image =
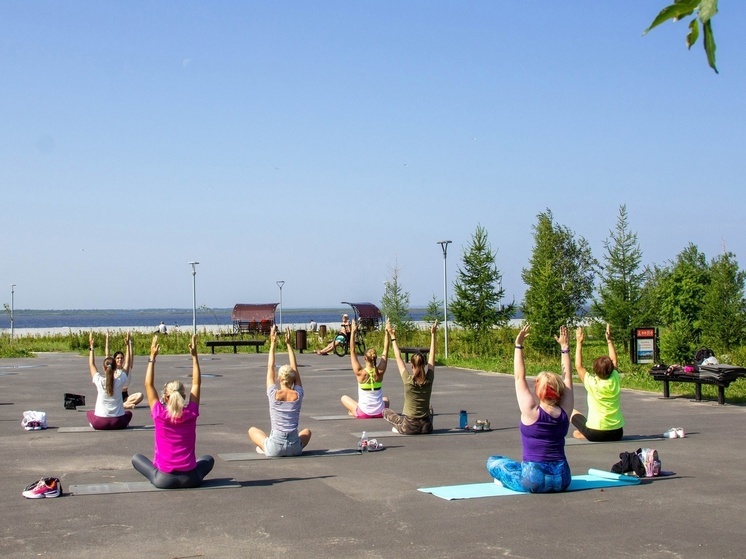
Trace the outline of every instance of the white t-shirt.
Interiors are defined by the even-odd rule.
[[[128,382],[127,374],[123,372],[120,376],[114,378],[113,389],[113,396],[109,396],[106,392],[106,378],[97,372],[92,378],[93,383],[97,389],[97,396],[94,413],[97,417],[119,417],[124,415],[122,392],[123,388]]]

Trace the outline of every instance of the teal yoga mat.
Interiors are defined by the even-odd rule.
[[[425,488],[418,488],[419,491],[432,494],[443,499],[452,500],[513,495],[531,495],[527,493],[517,492],[502,486],[498,485],[493,482]],[[567,491],[578,491],[594,489],[632,486],[640,483],[639,478],[594,469],[590,469],[587,475],[572,476],[572,481]]]

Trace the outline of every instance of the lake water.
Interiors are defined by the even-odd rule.
[[[53,329],[66,328],[77,329],[124,328],[128,327],[147,328],[156,328],[162,320],[170,330],[175,327],[191,327],[193,318],[191,309],[132,309],[32,310],[14,309],[14,329]],[[307,324],[313,319],[319,324],[339,324],[343,313],[353,316],[352,308],[348,307],[334,308],[282,309],[282,325],[299,324]],[[198,309],[196,315],[197,324],[213,328],[228,328],[232,326],[231,316],[232,308]],[[10,314],[6,312],[0,316],[0,329],[5,330],[10,328]],[[421,321],[426,309],[410,309],[410,316],[413,321]],[[280,324],[280,311],[278,307],[275,314],[275,321]]]

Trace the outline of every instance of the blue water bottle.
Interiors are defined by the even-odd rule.
[[[468,414],[466,410],[460,410],[459,417],[459,428],[462,429],[466,429],[468,426]]]

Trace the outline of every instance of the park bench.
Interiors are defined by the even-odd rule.
[[[233,352],[237,354],[237,346],[254,346],[256,350],[256,353],[259,353],[259,348],[264,345],[266,340],[233,340],[211,340],[206,342],[206,346],[210,348],[212,353],[215,354],[215,347],[233,347]]]
[[[422,353],[425,358],[427,358],[429,353],[429,347],[399,347],[400,351],[404,354],[404,360],[409,361],[410,354]]]
[[[671,371],[664,368],[652,368],[650,373],[654,380],[663,382],[663,398],[670,398],[670,382],[676,382],[691,383],[695,384],[695,401],[702,401],[702,385],[712,385],[718,387],[718,405],[725,405],[725,390],[733,382],[739,378],[746,377],[746,369],[730,365],[714,365],[700,366],[692,373],[687,373],[679,368],[675,368]]]

